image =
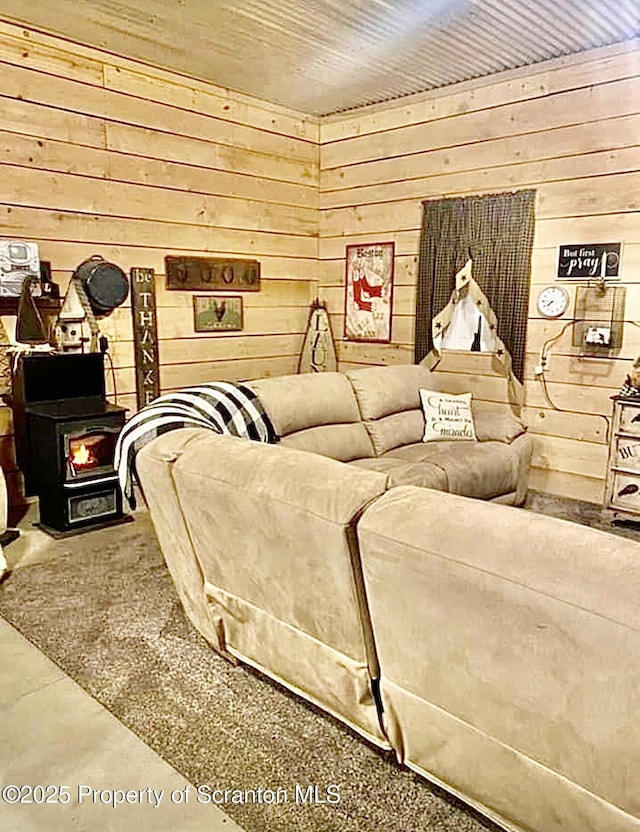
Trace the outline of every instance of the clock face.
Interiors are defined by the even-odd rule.
[[[567,309],[569,302],[569,296],[567,292],[564,288],[556,286],[550,286],[542,290],[539,294],[537,304],[539,312],[545,317],[554,318],[561,316]]]

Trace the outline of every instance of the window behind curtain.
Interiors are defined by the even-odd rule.
[[[431,324],[433,317],[447,305],[455,285],[455,275],[470,257],[473,262],[473,275],[498,319],[498,335],[511,354],[513,371],[517,379],[523,380],[530,280],[530,265],[533,242],[535,190],[526,190],[512,193],[424,201],[417,288],[415,331],[415,360],[418,364],[433,348]]]

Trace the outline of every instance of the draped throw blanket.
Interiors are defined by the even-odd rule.
[[[116,443],[114,466],[117,472],[121,489],[131,508],[136,506],[133,490],[133,480],[136,476],[135,459],[138,452],[150,441],[166,432],[184,427],[203,427],[219,433],[270,443],[276,443],[279,437],[255,393],[246,386],[223,382],[216,382],[185,388],[174,393],[162,395],[136,413],[127,423],[121,432]]]

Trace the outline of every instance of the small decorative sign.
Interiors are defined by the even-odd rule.
[[[194,327],[196,332],[240,331],[243,327],[243,308],[241,296],[219,296],[215,297],[195,295],[193,299],[194,315]]]
[[[619,278],[621,243],[607,243],[605,244],[571,244],[559,246],[559,253],[557,277],[567,279],[578,279]]]
[[[636,440],[630,440],[618,438],[617,455],[617,465],[626,468],[631,468],[636,470],[640,470],[640,441]]]
[[[149,403],[160,394],[158,346],[154,270],[145,268],[132,268],[130,273],[133,325],[137,403],[138,409]]]
[[[346,246],[345,324],[344,335],[347,340],[385,343],[391,341],[392,298],[395,246],[393,242]]]
[[[165,256],[165,262],[167,290],[215,291],[222,290],[245,291],[260,291],[260,262],[255,260],[239,260],[215,258],[170,256]]]

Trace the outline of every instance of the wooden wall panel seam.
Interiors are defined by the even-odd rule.
[[[285,156],[312,165],[317,159],[317,145],[313,141],[276,134],[266,130],[229,122],[216,117],[177,108],[172,105],[140,98],[104,87],[69,79],[0,60],[0,82],[3,95],[30,103],[39,104],[70,112],[88,115],[108,121],[134,126],[153,126],[157,131],[194,138],[210,139],[211,134],[218,134],[226,137],[220,144],[231,146],[250,148],[256,143],[270,146],[269,155]],[[227,138],[224,131],[234,127],[234,136]],[[127,109],[122,106],[130,103],[138,104]],[[166,122],[173,123],[174,129],[167,129]],[[126,118],[118,113],[121,106]]]
[[[587,128],[617,120],[624,122],[637,119],[640,110],[625,112],[619,115],[604,119],[600,117],[591,119],[587,118],[582,122],[551,125],[542,124],[538,127],[504,135],[471,137],[463,141],[454,141],[450,144],[434,144],[422,149],[403,151],[396,149],[393,153],[375,158],[367,158],[330,165],[322,165],[322,152],[320,171],[321,180],[335,173],[346,171],[346,177],[354,170],[365,169],[370,165],[372,168],[398,160],[406,161],[414,157],[424,157],[425,155],[439,153],[444,154],[461,149],[472,150],[481,147],[521,141],[529,142],[533,138],[553,139],[554,135]],[[376,185],[399,180],[381,180],[376,177]],[[563,158],[566,154],[560,154],[556,157],[540,157],[543,158]],[[325,189],[321,187],[321,191],[330,190],[339,190],[339,188]]]
[[[250,233],[258,232],[275,236],[285,236],[290,238],[315,239],[317,235],[312,232],[305,233],[291,231],[286,229],[280,230],[261,230],[257,222],[255,228],[249,226],[225,224],[213,225],[208,222],[192,222],[173,219],[165,219],[158,217],[141,218],[150,222],[188,228],[201,228],[209,230],[234,231],[240,231]],[[64,209],[65,213],[81,217],[91,217],[95,220],[99,218],[128,221],[141,221],[140,214],[131,215],[112,213],[104,213],[94,210],[80,210]],[[31,210],[58,212],[53,206],[39,206],[15,202],[1,202],[0,207],[16,208]]]
[[[271,116],[276,115],[288,122],[292,122],[292,137],[307,138],[311,141],[316,141],[320,121],[318,117],[300,112],[287,107],[219,86],[211,82],[200,80],[178,72],[169,70],[92,47],[88,47],[64,38],[33,29],[27,30],[22,26],[6,19],[0,19],[0,33],[29,50],[46,50],[51,53],[69,57],[66,63],[70,63],[72,72],[79,60],[86,64],[99,65],[104,79],[104,68],[119,69],[148,78],[159,83],[163,82],[217,98],[224,104],[237,104],[246,108],[252,112],[264,113]],[[300,123],[308,126],[313,135],[307,137],[300,135]],[[239,123],[243,123],[243,119],[238,118]]]
[[[484,134],[485,138],[515,136],[548,128],[579,125],[590,121],[589,111],[597,107],[602,118],[614,115],[632,115],[638,113],[640,78],[636,77],[622,81],[597,82],[574,92],[557,92],[541,99],[506,104],[484,112],[456,114],[432,121],[386,131],[376,134],[374,143],[369,137],[357,137],[337,143],[321,146],[321,170],[384,159],[390,155],[399,156],[420,151],[426,145],[430,147],[452,147],[471,143]],[[539,106],[535,113],[526,113],[531,104]],[[453,141],[453,125],[458,132]],[[374,145],[375,149],[367,149],[367,144]],[[497,133],[500,125],[503,132]]]
[[[12,235],[31,239],[30,231],[39,226],[39,238],[73,242],[81,239],[89,245],[124,243],[134,236],[145,241],[139,247],[153,247],[176,250],[218,251],[224,256],[233,254],[259,256],[263,254],[296,255],[304,258],[315,257],[316,244],[314,236],[236,228],[213,227],[206,225],[183,224],[156,220],[140,220],[134,217],[123,218],[86,212],[58,211],[47,208],[29,207],[0,203],[0,210],[5,228],[12,228]],[[94,234],[81,237],[44,235],[42,221],[26,220],[24,213],[34,218],[38,213],[46,215],[47,220],[58,223],[65,222],[93,229]],[[157,234],[157,243],[150,245],[148,237]],[[95,233],[100,228],[104,235],[101,239]],[[117,228],[118,223],[124,226],[124,234],[122,228]],[[264,246],[256,245],[256,241],[261,241]],[[169,236],[172,228],[175,236]]]
[[[322,170],[320,176],[320,190],[323,195],[328,192],[360,187],[380,186],[414,178],[414,171],[420,172],[420,179],[427,173],[454,173],[500,166],[508,159],[516,165],[563,158],[581,151],[586,153],[620,149],[637,145],[640,132],[640,117],[636,115],[624,115],[607,119],[595,119],[579,126],[562,127],[514,136],[485,139],[481,137],[474,144],[457,145],[453,154],[450,149],[427,148],[404,156],[391,155],[383,161],[358,163],[347,167]]]
[[[195,138],[99,118],[71,110],[63,110],[57,107],[29,102],[0,93],[3,115],[2,130],[21,136],[43,141],[64,141],[81,147],[92,148],[162,162],[180,160],[175,148],[176,141],[187,156],[187,144],[194,159],[207,159],[207,164],[191,162],[191,166],[261,177],[275,181],[316,188],[317,162],[311,164],[298,160],[262,152],[258,149],[249,149],[200,138]],[[157,141],[161,136],[162,144],[158,146]],[[152,153],[149,149],[155,139]],[[183,159],[181,164],[189,164]]]
[[[12,202],[7,204],[72,211],[78,213],[102,214],[113,217],[169,221],[181,225],[213,225],[223,228],[247,228],[301,236],[317,236],[318,222],[317,211],[312,208],[252,200],[230,196],[216,196],[172,189],[150,184],[123,183],[75,173],[54,173],[7,163],[0,163],[0,175],[12,181],[14,190]]]
[[[6,155],[0,164],[7,164],[27,170],[47,171],[51,173],[75,175],[100,181],[107,180],[123,184],[161,188],[179,192],[247,200],[317,210],[317,191],[307,184],[282,181],[240,171],[227,171],[222,168],[207,167],[182,161],[171,162],[115,150],[78,145],[50,138],[39,142],[34,138],[10,131],[0,131],[0,140],[3,144]],[[78,155],[83,163],[82,169],[70,170],[69,167],[78,166]],[[140,159],[146,159],[146,165],[141,166]],[[232,193],[234,189],[245,193]]]
[[[481,77],[456,84],[454,89],[443,87],[405,97],[401,100],[382,102],[323,117],[321,123],[321,142],[325,143],[377,132],[386,128],[377,126],[378,121],[389,121],[395,129],[413,125],[413,111],[421,113],[430,108],[436,113],[443,102],[452,110],[471,109],[477,99],[482,100],[481,109],[490,109],[497,101],[492,97],[506,88],[507,94],[502,103],[528,99],[537,88],[542,93],[549,89],[558,91],[588,85],[603,77],[628,77],[627,73],[636,74],[640,40],[603,47],[530,66],[505,71],[495,76]],[[582,76],[577,87],[575,81],[565,80]]]
[[[605,165],[616,156],[623,156],[620,164],[613,168],[584,172],[579,169],[572,175],[563,174],[559,171],[546,175],[541,171],[535,173],[535,167],[552,167],[553,161],[516,163],[512,165],[503,165],[481,169],[480,176],[485,180],[495,177],[494,183],[478,181],[474,185],[474,175],[479,176],[477,171],[461,171],[453,173],[439,173],[432,176],[419,176],[410,181],[415,185],[407,188],[405,182],[397,183],[407,189],[403,196],[390,195],[385,198],[362,195],[364,189],[373,190],[379,186],[369,186],[330,192],[334,194],[346,194],[343,201],[322,204],[319,209],[324,215],[331,211],[358,209],[371,206],[400,204],[430,198],[434,192],[459,195],[473,194],[493,188],[505,188],[505,182],[510,189],[539,188],[560,183],[576,183],[582,180],[591,181],[612,176],[637,173],[640,146],[635,145],[626,149],[628,153],[618,150],[607,150],[576,154],[560,160],[569,164],[588,158],[587,165],[595,159]],[[534,171],[524,176],[518,175],[519,171],[527,167],[533,167]],[[502,185],[497,176],[508,169],[514,171],[502,178]],[[460,180],[464,187],[455,187],[452,181]],[[378,187],[387,188],[396,184],[387,182]]]
[[[529,101],[534,102],[551,95],[575,92],[601,84],[627,80],[637,77],[639,68],[640,40],[633,43],[615,59],[602,62],[595,57],[596,49],[588,52],[582,68],[555,70],[549,67],[550,62],[521,68],[525,76],[518,85],[508,79],[512,72],[500,73],[496,81],[494,75],[430,91],[422,103],[406,101],[402,106],[387,101],[387,108],[382,104],[365,107],[342,114],[342,128],[334,121],[335,116],[323,117],[320,127],[320,142],[323,147],[359,138],[375,136],[388,131],[399,130],[462,114],[475,113]],[[394,111],[404,113],[404,117],[393,118]],[[377,108],[377,113],[371,113],[372,108]]]
[[[635,142],[625,147],[607,148],[585,152],[576,152],[558,157],[521,161],[517,160],[512,163],[426,173],[405,179],[383,181],[377,185],[359,185],[322,191],[320,207],[322,211],[372,204],[388,203],[410,198],[423,199],[438,183],[440,191],[469,192],[494,186],[486,183],[486,179],[496,181],[495,187],[500,187],[499,176],[503,174],[502,183],[506,182],[513,188],[533,187],[537,185],[637,171],[639,146],[636,138]],[[567,176],[565,165],[574,165],[575,174]],[[459,180],[466,184],[464,188],[455,187],[453,183]],[[376,195],[384,190],[390,192],[386,199]],[[580,166],[591,169],[587,173]],[[396,190],[403,195],[395,195]]]

